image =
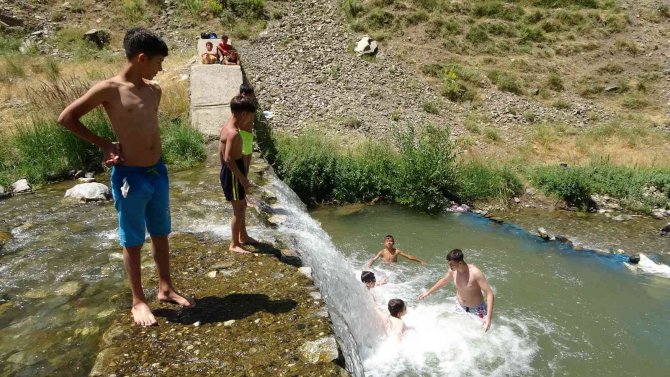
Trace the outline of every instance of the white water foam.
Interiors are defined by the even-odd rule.
[[[634,264],[626,263],[626,266],[634,270],[637,270],[645,273],[667,278],[670,278],[670,266],[660,263],[656,263],[643,254],[639,254],[640,256],[640,261],[636,265]]]

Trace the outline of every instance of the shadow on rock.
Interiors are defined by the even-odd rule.
[[[154,311],[154,315],[165,318],[169,321],[185,324],[192,324],[199,321],[202,324],[222,322],[229,320],[238,320],[243,319],[260,311],[262,311],[274,314],[284,313],[292,310],[297,306],[297,302],[293,300],[270,300],[268,296],[263,294],[239,294],[231,294],[223,298],[211,296],[196,300],[197,306],[194,308],[186,308],[178,310],[170,309],[158,309]]]

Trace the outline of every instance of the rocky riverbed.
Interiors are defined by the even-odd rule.
[[[177,234],[171,238],[172,248],[172,269],[176,285],[186,294],[196,295],[197,308],[181,309],[170,304],[151,304],[159,321],[159,326],[144,328],[135,326],[127,309],[120,312],[114,323],[102,337],[102,350],[91,373],[92,376],[125,375],[169,375],[173,376],[202,375],[260,376],[277,375],[312,375],[333,376],[346,375],[345,371],[333,361],[338,357],[337,345],[331,333],[327,311],[310,279],[295,266],[281,262],[281,250],[269,244],[259,244],[255,254],[245,255],[227,252],[227,244],[190,234]],[[144,284],[153,287],[157,284],[155,276],[146,266],[144,275],[153,277]]]

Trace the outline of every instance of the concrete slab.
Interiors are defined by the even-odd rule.
[[[209,65],[193,64],[191,68],[190,83],[190,102],[191,124],[206,135],[213,136],[218,136],[220,127],[229,119],[230,115],[229,105],[232,98],[239,93],[239,88],[243,81],[241,66]]]

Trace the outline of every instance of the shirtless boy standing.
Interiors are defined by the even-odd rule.
[[[129,278],[133,301],[131,310],[135,323],[142,326],[148,326],[158,324],[147,303],[141,283],[140,252],[145,239],[145,229],[150,233],[152,253],[156,263],[159,279],[158,300],[175,303],[185,307],[194,307],[196,302],[187,299],[175,290],[171,281],[169,269],[169,248],[168,237],[171,227],[167,170],[161,159],[162,150],[159,135],[157,114],[161,95],[161,88],[150,80],[162,69],[162,62],[168,54],[168,49],[164,41],[147,29],[135,28],[127,31],[124,40],[124,48],[128,62],[117,76],[95,84],[88,92],[65,108],[58,119],[59,123],[79,137],[96,145],[102,150],[104,165],[112,166],[111,181],[112,191],[118,216],[120,244],[123,248],[124,264]],[[80,118],[101,104],[105,109],[118,142],[112,142],[94,134],[81,123]]]
[[[371,268],[377,259],[382,258],[383,261],[387,263],[396,263],[398,259],[398,256],[402,256],[410,260],[418,262],[425,266],[426,263],[418,258],[409,254],[405,253],[398,249],[394,247],[394,239],[392,235],[385,235],[385,248],[378,252],[376,256],[366,264],[367,268]]]
[[[249,189],[249,182],[247,178],[248,167],[246,161],[250,161],[250,151],[249,158],[245,160],[241,127],[253,121],[256,109],[256,103],[251,98],[237,95],[230,102],[232,116],[221,130],[220,137],[219,153],[222,167],[220,173],[220,180],[226,200],[231,202],[233,209],[233,216],[231,220],[231,242],[229,250],[240,253],[251,253],[243,245],[257,242],[247,234],[245,217],[247,204],[246,195]]]
[[[435,291],[453,281],[457,291],[457,299],[460,306],[465,312],[472,313],[483,319],[484,332],[490,328],[494,302],[494,294],[488,283],[486,278],[482,272],[474,265],[465,263],[463,253],[460,249],[454,249],[448,253],[447,258],[449,269],[448,273],[441,279],[436,282],[429,290],[419,295],[419,300],[423,299]],[[486,292],[486,301],[484,301],[482,291]]]

